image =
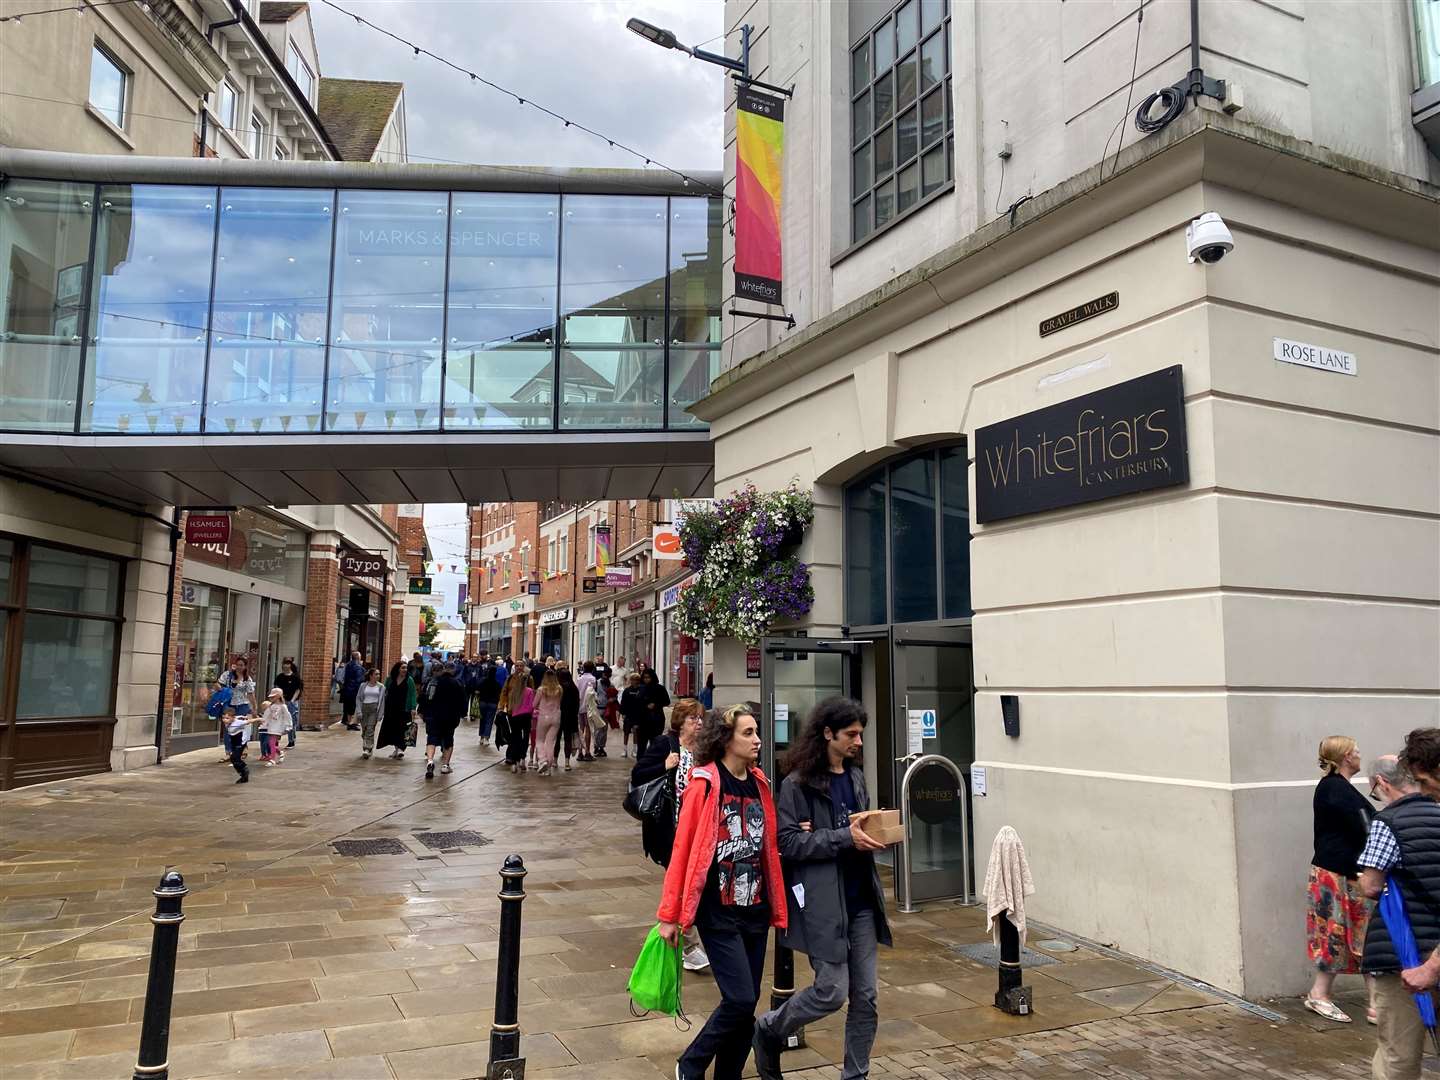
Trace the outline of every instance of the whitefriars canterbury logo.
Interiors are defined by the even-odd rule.
[[[976,431],[976,522],[983,523],[1188,482],[1188,466],[1181,370],[1178,365]]]

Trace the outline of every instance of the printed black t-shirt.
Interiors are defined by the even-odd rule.
[[[752,773],[742,781],[732,776],[720,761],[713,765],[720,778],[720,815],[715,852],[700,902],[697,921],[713,928],[766,928],[770,921],[770,908],[765,887],[763,854],[766,824],[758,783]]]
[[[872,869],[873,854],[848,848],[841,851],[839,860],[844,883],[847,911],[851,918],[872,905],[873,889]],[[836,828],[849,829],[851,815],[861,809],[848,769],[841,773],[829,775],[829,790]]]

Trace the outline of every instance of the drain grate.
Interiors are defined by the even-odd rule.
[[[375,855],[399,855],[408,854],[409,850],[400,840],[392,838],[376,838],[372,839],[335,840],[331,842],[337,853],[343,856],[353,857]]]
[[[488,845],[491,841],[477,832],[466,830],[456,831],[422,832],[414,834],[415,839],[432,850],[482,846]]]
[[[952,950],[989,967],[999,969],[999,950],[992,942],[961,946],[951,945]],[[1056,958],[1022,947],[1021,954],[1021,968],[1037,967],[1058,964]]]

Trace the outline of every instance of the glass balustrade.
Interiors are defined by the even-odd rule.
[[[0,195],[0,432],[238,435],[440,431],[499,432],[704,430],[687,411],[719,372],[723,212],[720,200],[701,197],[82,183],[9,178]]]

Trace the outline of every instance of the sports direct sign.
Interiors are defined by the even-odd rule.
[[[652,549],[654,557],[658,560],[671,560],[676,561],[683,560],[684,555],[678,530],[674,525],[654,525],[652,532]]]

